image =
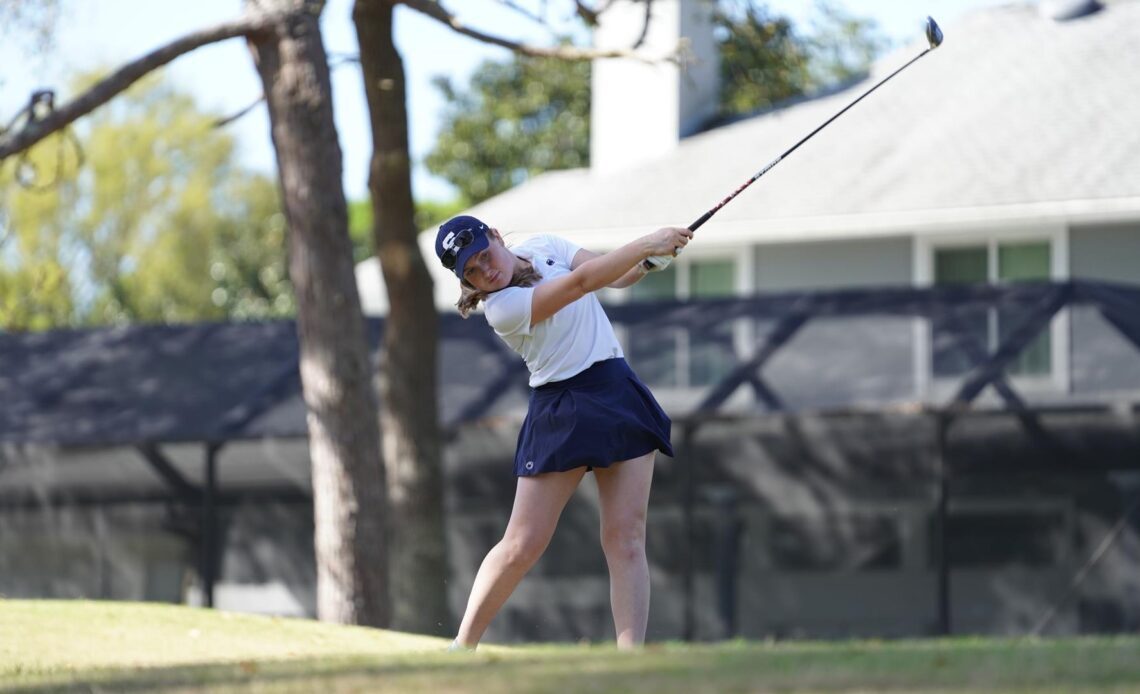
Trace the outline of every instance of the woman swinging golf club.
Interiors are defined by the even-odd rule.
[[[670,420],[624,360],[622,350],[594,292],[604,287],[628,287],[648,271],[642,262],[651,257],[670,257],[687,244],[693,232],[684,228],[665,227],[601,256],[554,236],[539,236],[508,249],[499,232],[473,217],[461,215],[440,226],[435,249],[442,264],[460,277],[462,294],[457,306],[465,317],[483,301],[487,320],[496,333],[527,362],[532,388],[528,411],[519,435],[514,465],[518,488],[504,537],[488,552],[477,573],[453,649],[475,649],[491,620],[549,544],[562,510],[587,471],[593,471],[600,492],[601,540],[610,576],[612,609],[618,648],[633,648],[644,642],[649,606],[649,578],[645,547],[646,513],[656,450],[671,456]]]

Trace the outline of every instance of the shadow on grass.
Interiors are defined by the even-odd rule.
[[[1031,692],[1140,691],[1140,639],[1129,637],[1033,641],[974,639],[932,641],[789,644],[735,643],[651,646],[634,655],[615,652],[611,647],[564,647],[503,649],[471,654],[429,653],[200,664],[158,668],[95,669],[47,675],[8,691],[25,692],[247,691],[268,692],[300,691],[327,694],[352,691],[447,692],[536,691],[644,692],[650,694],[702,691],[824,691]]]
[[[498,659],[493,656],[471,656],[463,654],[421,654],[404,656],[384,656],[318,657],[289,660],[256,660],[229,662],[214,662],[161,667],[94,668],[30,677],[28,682],[10,687],[0,685],[0,691],[16,693],[71,692],[136,692],[235,689],[256,689],[260,691],[293,690],[299,687],[313,691],[339,691],[337,683],[341,681],[360,683],[367,681],[382,683],[388,680],[423,680],[424,685],[444,672],[459,680],[473,670],[484,670]]]

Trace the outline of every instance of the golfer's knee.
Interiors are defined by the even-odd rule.
[[[601,541],[607,560],[622,562],[638,560],[645,554],[645,523],[643,518],[629,518],[622,522],[613,524],[603,528]]]
[[[540,558],[548,543],[550,538],[531,534],[516,534],[505,536],[499,544],[502,548],[504,561],[511,566],[529,568]]]

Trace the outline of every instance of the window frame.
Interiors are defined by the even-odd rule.
[[[934,285],[934,255],[938,249],[985,246],[987,253],[987,282],[997,283],[999,258],[998,249],[1001,245],[1031,242],[1048,242],[1050,250],[1050,282],[1069,280],[1069,232],[1065,224],[1053,223],[935,234],[916,236],[914,246],[914,285],[926,289]],[[1049,375],[1006,375],[1006,379],[1018,390],[1030,393],[1068,392],[1070,388],[1069,357],[1069,312],[1063,308],[1054,318],[1050,327],[1051,350]],[[914,341],[913,366],[916,397],[923,400],[944,400],[954,394],[961,382],[961,377],[937,377],[933,373],[932,328],[930,320],[918,317],[914,323]]]
[[[675,300],[686,301],[692,298],[692,271],[694,263],[713,262],[730,262],[733,269],[733,296],[750,295],[754,290],[755,257],[757,252],[755,245],[748,244],[743,252],[739,247],[717,247],[687,248],[673,262],[671,266],[676,273]],[[662,403],[691,403],[694,392],[708,389],[708,385],[692,385],[691,380],[691,358],[689,337],[683,330],[676,333],[676,348],[675,365],[678,382],[673,385],[652,385],[655,394]],[[739,360],[748,359],[755,349],[752,338],[754,327],[743,320],[733,327],[734,350]],[[623,304],[633,301],[630,289],[618,290],[607,288],[600,298],[606,303]],[[617,327],[617,336],[626,351],[629,347],[627,328]]]

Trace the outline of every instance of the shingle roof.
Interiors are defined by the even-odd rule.
[[[950,209],[994,208],[1071,201],[1140,200],[1140,8],[1140,2],[1125,1],[1078,21],[1057,22],[1042,16],[1034,5],[1011,5],[973,13],[946,27],[944,44],[835,121],[720,212],[710,225],[748,224],[759,238],[788,219],[832,217],[836,226],[853,217],[918,211],[916,219]],[[545,175],[480,205],[472,211],[503,228],[528,234],[651,227],[691,222],[767,163],[926,45],[918,35],[915,42],[878,61],[868,79],[833,94],[711,130],[685,140],[657,160],[619,174],[599,177],[581,169]]]
[[[1014,4],[977,11],[945,27],[945,43],[824,129],[719,212],[699,233],[700,248],[793,240],[821,240],[857,236],[920,234],[968,228],[991,230],[1010,225],[1140,220],[1140,57],[1140,0],[1119,0],[1091,16],[1061,23],[1047,18],[1032,4]],[[868,78],[834,93],[725,125],[686,139],[658,159],[620,173],[601,175],[582,169],[546,173],[478,205],[468,211],[518,239],[553,232],[594,250],[605,251],[659,226],[689,224],[792,145],[927,46],[917,27],[915,41],[878,61]],[[387,300],[376,259],[358,264],[357,277],[366,313],[386,314]],[[436,307],[450,309],[459,293],[455,279],[434,261],[433,233],[420,234],[421,249],[436,282]]]

